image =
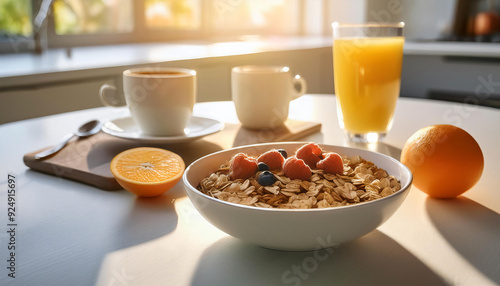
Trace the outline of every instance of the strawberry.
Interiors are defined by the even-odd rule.
[[[281,153],[278,150],[274,149],[261,154],[257,159],[258,163],[262,162],[266,164],[269,168],[270,170],[281,169],[285,159]]]
[[[238,153],[230,160],[229,169],[229,176],[232,180],[241,179],[247,179],[254,175],[258,171],[257,161],[253,158],[243,153]]]
[[[324,158],[322,158],[322,151],[320,147],[316,144],[314,143],[309,143],[305,145],[304,145],[297,150],[296,152],[296,156],[298,159],[302,159],[311,169],[315,169],[316,167],[317,162]]]
[[[284,175],[291,179],[310,180],[308,179],[312,176],[312,172],[309,166],[301,159],[295,158],[297,157],[291,156],[293,157],[290,157],[285,161],[283,165],[283,169]]]
[[[342,158],[339,154],[332,152],[330,153],[326,153],[323,160],[319,161],[316,165],[317,168],[323,170],[327,173],[334,174],[343,174],[343,167],[344,167]]]

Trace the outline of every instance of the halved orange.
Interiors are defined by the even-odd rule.
[[[140,147],[127,150],[120,153],[113,158],[110,166],[111,172],[119,184],[125,189],[141,197],[154,197],[162,194],[174,186],[181,178],[185,168],[185,164],[182,158],[175,153],[164,149],[148,147]]]

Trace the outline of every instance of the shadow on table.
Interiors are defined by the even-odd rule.
[[[500,284],[500,215],[493,211],[474,201],[464,197],[459,197],[454,199],[439,199],[427,198],[426,203],[426,208],[431,220],[442,235],[455,249],[477,269],[494,282]]]
[[[178,221],[178,216],[175,209],[173,201],[185,195],[181,187],[177,186],[164,194],[154,198],[147,198],[135,197],[134,201],[129,213],[122,218],[122,226],[119,228],[121,232],[119,240],[115,243],[113,250],[123,249],[153,240],[163,236],[171,232],[176,229]]]
[[[68,280],[75,281],[75,285],[91,285],[90,281],[99,274],[100,266],[107,255],[157,239],[174,231],[178,224],[178,216],[172,201],[185,195],[181,183],[163,195],[155,198],[140,198],[125,191],[111,192],[102,192],[88,188],[73,188],[65,180],[59,179],[54,184],[61,184],[61,191],[52,194],[49,200],[45,191],[49,187],[38,184],[40,173],[27,171],[23,180],[38,187],[24,188],[27,196],[23,196],[26,208],[22,213],[37,218],[30,219],[20,230],[26,243],[19,253],[20,256],[29,257],[32,264],[40,265],[35,272],[22,272],[11,281],[18,285],[31,285],[35,280],[37,285],[68,285]],[[55,261],[49,265],[45,264],[48,256]]]
[[[129,214],[123,220],[123,227],[121,228],[124,233],[123,238],[115,245],[116,249],[125,248],[145,242],[162,236],[169,233],[176,228],[178,218],[173,201],[179,198],[186,196],[183,190],[181,181],[176,186],[164,194],[160,196],[152,198],[144,198],[133,196],[134,203]],[[97,146],[93,149],[102,151],[90,156],[95,160],[103,160],[108,163],[111,158],[99,158],[98,153],[114,156],[109,154],[117,154],[122,151],[139,146],[146,146],[164,148],[179,154],[185,162],[186,167],[194,161],[201,157],[210,153],[222,150],[218,145],[202,140],[198,140],[193,142],[178,144],[141,144],[133,142],[124,142],[122,141],[118,144],[110,142],[106,143],[101,143],[106,146]]]
[[[373,143],[360,143],[352,142],[348,141],[347,143],[349,147],[364,149],[384,154],[394,158],[398,161],[400,159],[402,150],[398,148],[383,142]]]
[[[185,196],[182,181],[163,195],[155,198],[139,198],[125,191],[120,190],[116,192],[101,191],[97,189],[80,187],[74,189],[71,182],[64,175],[79,174],[78,170],[68,170],[63,174],[55,172],[52,184],[57,186],[49,199],[43,190],[51,187],[41,184],[37,187],[24,188],[29,195],[27,211],[36,216],[41,216],[43,224],[26,231],[27,236],[34,235],[32,242],[22,250],[37,263],[45,265],[43,259],[50,257],[62,267],[42,276],[36,273],[24,273],[16,280],[22,284],[26,284],[23,279],[38,279],[38,284],[43,285],[69,277],[74,281],[88,281],[89,277],[99,274],[99,266],[107,256],[120,250],[143,244],[169,234],[177,227],[178,218],[173,201]],[[121,151],[135,147],[144,146],[160,147],[171,150],[181,155],[187,165],[202,156],[223,149],[216,144],[203,140],[182,144],[144,144],[100,134],[95,136],[76,152],[69,149],[62,149],[68,153],[55,154],[65,160],[81,162],[82,169],[94,170],[100,168],[99,174],[113,179],[109,168],[111,159]],[[37,185],[42,174],[28,170],[25,173],[25,182]],[[38,235],[46,239],[37,239]]]
[[[435,273],[409,252],[392,239],[381,232],[377,230],[359,239],[336,248],[324,249],[317,251],[297,252],[275,251],[244,243],[234,238],[230,237],[219,240],[204,252],[194,275],[191,285],[329,285],[446,285],[443,279]]]

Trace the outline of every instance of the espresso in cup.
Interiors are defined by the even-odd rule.
[[[123,72],[123,87],[125,100],[134,121],[145,135],[158,136],[170,136],[183,135],[186,127],[191,117],[194,104],[196,100],[196,72],[193,70],[178,68],[137,68],[127,70]],[[105,83],[100,90],[100,98],[102,103],[107,106],[119,106],[115,87]]]
[[[189,73],[180,72],[172,71],[140,71],[136,72],[132,72],[133,75],[137,74],[138,75],[162,75],[166,76],[185,75],[189,75]]]

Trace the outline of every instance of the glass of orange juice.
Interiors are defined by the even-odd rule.
[[[334,39],[333,50],[334,80],[338,117],[340,126],[345,132],[351,141],[366,143],[377,142],[384,138],[391,128],[396,104],[400,90],[404,38],[403,33],[404,23],[386,24],[346,24],[332,23]]]

